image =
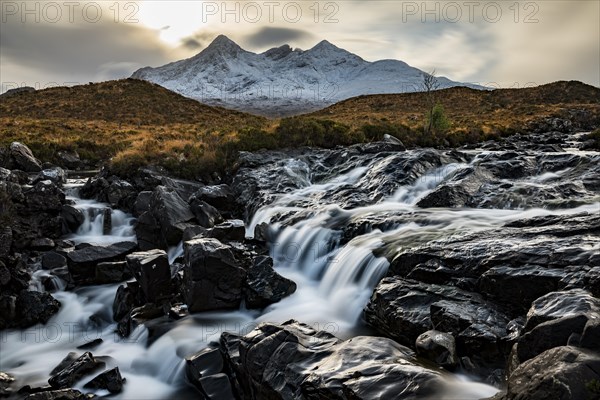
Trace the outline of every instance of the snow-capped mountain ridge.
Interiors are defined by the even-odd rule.
[[[225,36],[220,34],[211,44],[195,56],[156,68],[145,67],[135,72],[132,77],[153,82],[186,96],[206,103],[268,116],[292,115],[316,110],[348,98],[368,94],[402,93],[420,90],[423,71],[396,60],[385,60],[369,62],[324,40],[308,50],[292,49],[288,44],[273,48],[259,54],[247,51]],[[439,81],[440,87],[463,86],[474,86],[451,81],[442,77]]]

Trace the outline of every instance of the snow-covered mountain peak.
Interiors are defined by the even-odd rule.
[[[361,95],[412,92],[422,87],[423,72],[401,61],[389,60],[370,62],[325,40],[306,51],[293,48],[286,44],[258,54],[245,50],[225,35],[219,35],[210,45],[194,57],[155,68],[146,67],[135,72],[132,77],[156,83],[185,96],[193,98],[205,103],[268,116],[284,116],[314,111],[345,99]],[[451,81],[446,78],[439,78],[440,88],[459,86],[481,87]]]

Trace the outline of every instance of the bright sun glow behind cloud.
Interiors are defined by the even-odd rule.
[[[160,35],[160,39],[171,45],[176,45],[180,44],[181,40],[192,35],[195,32],[202,27],[202,2],[196,1],[156,1],[148,0],[138,2],[139,6],[139,10],[136,15],[140,23],[152,29],[161,30]]]

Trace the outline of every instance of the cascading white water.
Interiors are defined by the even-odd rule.
[[[512,220],[544,215],[598,210],[598,204],[558,211],[539,209],[520,210],[418,209],[414,204],[464,165],[451,164],[424,175],[412,184],[401,187],[387,200],[373,205],[345,210],[334,204],[313,207],[309,216],[291,225],[271,224],[271,253],[277,271],[295,281],[299,287],[294,294],[269,307],[261,314],[244,310],[228,312],[198,314],[176,321],[169,331],[148,346],[149,331],[144,327],[138,327],[127,340],[114,334],[117,325],[112,321],[112,304],[118,284],[79,289],[74,292],[59,291],[53,294],[62,302],[62,309],[44,326],[39,326],[23,331],[7,331],[0,333],[1,356],[0,369],[9,371],[21,381],[33,386],[46,384],[49,373],[68,352],[75,351],[77,346],[101,337],[104,342],[92,350],[95,355],[112,357],[109,366],[118,366],[127,380],[123,393],[114,397],[123,399],[140,398],[155,399],[195,397],[195,393],[186,387],[183,376],[184,358],[218,339],[223,330],[246,334],[260,321],[281,322],[293,318],[331,332],[342,338],[351,337],[362,329],[357,327],[361,312],[379,279],[386,274],[388,260],[375,256],[374,251],[388,243],[408,248],[431,240],[467,231],[474,232],[500,226]],[[286,166],[297,176],[299,189],[282,195],[272,204],[257,211],[246,232],[252,237],[255,227],[262,222],[270,222],[278,213],[307,211],[299,204],[308,197],[357,183],[369,167],[359,167],[324,183],[311,184],[308,178],[310,174],[304,164],[291,160]],[[86,223],[70,238],[76,242],[108,243],[135,239],[131,217],[113,210],[111,233],[103,236],[103,212],[85,212],[90,209],[101,210],[108,206],[93,202],[87,203],[74,197],[77,207],[84,211]],[[399,212],[418,213],[421,217],[418,222],[396,223],[380,230],[372,229],[344,244],[340,229],[347,221],[364,217],[377,217]],[[499,390],[490,386],[466,380],[460,376],[447,376],[447,391],[440,393],[440,399],[478,399],[494,395]],[[181,245],[169,248],[169,262],[173,261],[184,253]],[[542,184],[555,176],[548,174],[532,179],[532,184]],[[46,272],[38,271],[37,283]],[[81,388],[86,379],[76,385]]]

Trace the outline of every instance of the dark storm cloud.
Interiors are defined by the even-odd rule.
[[[252,34],[246,35],[244,42],[251,46],[261,48],[269,46],[278,46],[290,42],[310,39],[314,36],[306,31],[298,29],[275,27],[264,27]]]

